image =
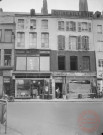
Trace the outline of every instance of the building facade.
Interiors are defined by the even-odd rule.
[[[96,86],[103,83],[101,75],[102,71],[102,56],[103,58],[102,49],[102,20],[99,16],[99,19],[95,17],[97,15],[88,11],[88,7],[87,0],[80,0],[79,7],[79,11],[61,10],[52,10],[50,14],[48,14],[47,4],[47,0],[43,0],[43,7],[40,14],[36,13],[34,9],[30,9],[30,13],[9,13],[1,12],[0,17],[0,32],[1,40],[0,44],[1,62],[0,70],[1,76],[1,88],[6,94],[10,95],[14,95],[15,98],[52,98],[77,98],[80,94],[84,97],[88,98],[88,95],[97,94],[98,92]],[[56,90],[57,90],[59,87],[59,97]]]

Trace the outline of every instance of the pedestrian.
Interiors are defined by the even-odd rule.
[[[56,98],[59,98],[60,94],[59,86],[58,88],[57,86],[56,93]]]

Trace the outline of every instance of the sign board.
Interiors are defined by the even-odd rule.
[[[55,72],[54,71],[53,76],[96,76],[96,73],[95,72],[91,73],[93,72],[89,73],[85,73],[77,72],[73,73],[69,72],[68,73],[64,72]]]
[[[93,17],[93,12],[83,11],[78,11],[64,10],[52,10],[52,15],[55,16],[59,16],[72,17],[76,17],[85,18],[89,18]]]

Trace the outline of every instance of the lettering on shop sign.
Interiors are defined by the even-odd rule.
[[[61,10],[52,10],[52,15],[57,16],[61,16],[74,17],[79,17],[83,18],[88,17],[93,17],[93,12],[81,11],[75,11]]]

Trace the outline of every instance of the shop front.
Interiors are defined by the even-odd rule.
[[[39,99],[37,98],[46,99],[51,99],[52,97],[52,89],[51,84],[52,86],[50,79],[50,74],[48,74],[50,73],[46,74],[28,73],[30,74],[25,73],[23,74],[15,74],[15,98],[28,98]]]
[[[55,81],[55,92],[58,87],[59,89],[60,94],[59,98],[63,98],[64,96],[65,95],[67,96],[65,97],[72,98],[80,98],[77,96],[81,95],[82,98],[86,98],[95,96],[95,98],[97,94],[96,83],[96,74],[94,73],[65,73],[56,72],[52,74],[54,75],[53,76]],[[55,94],[55,98],[57,98],[57,94]]]

